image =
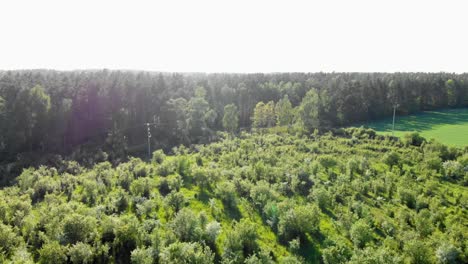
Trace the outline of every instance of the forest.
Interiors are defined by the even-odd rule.
[[[148,158],[147,149],[147,123],[150,124],[152,148],[168,150],[175,146],[209,142],[216,138],[216,132],[224,130],[223,121],[226,106],[232,104],[236,107],[238,122],[235,129],[249,130],[253,127],[270,127],[277,124],[276,109],[279,103],[282,108],[292,108],[296,110],[279,120],[279,125],[303,123],[307,129],[327,129],[390,116],[397,105],[397,116],[427,110],[468,106],[468,74],[432,73],[318,73],[237,74],[163,73],[101,70],[97,71],[82,71],[24,70],[0,72],[0,153],[1,169],[4,173],[13,172],[18,174],[23,167],[47,163],[53,164],[56,155],[69,156],[83,163],[93,163],[89,156],[97,156],[96,160],[111,160],[116,164],[130,155]],[[254,111],[260,119],[253,120]]]
[[[122,71],[78,71],[26,70],[0,72],[0,229],[0,263],[292,263],[468,263],[468,146],[448,146],[414,132],[400,137],[384,135],[366,127],[352,127],[356,123],[390,117],[394,111],[400,116],[427,110],[468,107],[468,74],[431,73],[306,73],[237,74],[165,73]]]

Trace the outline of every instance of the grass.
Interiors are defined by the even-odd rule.
[[[448,145],[457,146],[468,146],[468,108],[463,108],[459,109],[453,109],[437,111],[427,111],[417,114],[405,116],[396,116],[395,123],[395,135],[400,137],[409,132],[418,131],[424,138],[429,139],[433,138],[438,141]],[[380,133],[388,134],[392,134],[392,118],[388,118],[381,120],[362,124],[375,130]]]

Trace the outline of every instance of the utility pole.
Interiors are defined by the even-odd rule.
[[[156,119],[156,116],[153,116],[153,123],[145,123],[147,127],[147,136],[148,154],[148,158],[150,159],[152,158],[151,149],[151,134],[150,125],[154,125],[156,129],[156,125],[158,125],[160,121],[159,119],[159,115]]]
[[[150,142],[151,134],[150,127],[150,123],[146,123],[147,129],[147,135],[148,143],[147,141],[148,147],[148,158],[151,159],[151,147]]]

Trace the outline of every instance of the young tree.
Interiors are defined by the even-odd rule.
[[[180,141],[185,142],[189,141],[189,127],[187,119],[188,119],[188,112],[187,114],[188,103],[186,99],[182,98],[175,99],[170,99],[167,104],[171,112],[174,113],[175,121],[174,133]]]
[[[208,102],[202,97],[194,97],[189,100],[188,105],[188,122],[189,132],[191,137],[198,137],[203,136],[206,132],[207,126],[205,116],[206,118],[206,113],[210,110]]]
[[[189,243],[179,242],[175,242],[166,247],[162,251],[159,255],[160,260],[159,263],[165,264],[180,263],[184,263],[207,264],[214,263],[214,256],[215,256],[208,246],[204,246],[197,242]]]
[[[93,249],[90,245],[80,242],[78,242],[69,248],[68,253],[70,257],[71,262],[75,264],[84,263],[84,264],[91,263],[92,263],[93,257]]]
[[[229,104],[224,107],[224,114],[222,122],[223,122],[223,126],[228,132],[233,133],[237,130],[239,121],[239,113],[236,105],[232,104]]]
[[[66,247],[60,245],[57,241],[53,241],[43,245],[39,252],[40,257],[39,260],[40,263],[55,263],[59,264],[62,263],[66,263],[67,259],[66,251]]]
[[[152,252],[151,248],[137,248],[131,252],[131,263],[134,264],[151,264],[153,263]]]
[[[254,110],[254,114],[252,118],[253,124],[254,127],[258,128],[267,127],[271,127],[275,125],[276,124],[274,101],[270,101],[266,104],[262,102],[257,103]]]
[[[224,246],[223,259],[227,260],[235,260],[236,263],[241,263],[245,258],[253,253],[258,250],[258,246],[257,241],[258,237],[257,228],[256,224],[247,219],[243,218],[240,222],[236,222],[234,227],[230,232],[226,234],[226,240],[224,240]]]
[[[197,241],[202,237],[203,231],[198,218],[193,212],[193,211],[187,208],[182,208],[176,215],[174,219],[171,223],[172,230],[173,230],[179,240],[185,242]]]
[[[320,128],[320,122],[319,111],[320,103],[319,96],[315,89],[310,89],[306,94],[301,103],[299,107],[299,114],[305,128],[309,131],[311,131],[316,128]]]
[[[439,263],[446,263],[448,264],[457,263],[457,259],[459,255],[459,251],[456,247],[449,243],[446,242],[441,244],[438,248],[436,252],[436,257]]]
[[[198,87],[195,92],[195,97],[193,97],[188,101],[187,108],[187,117],[188,131],[191,139],[196,141],[210,134],[211,132],[207,125],[213,126],[217,117],[217,115],[215,111],[211,109],[209,104],[205,98],[206,94],[206,90],[202,87]]]
[[[18,98],[18,102],[15,106],[14,112],[17,114],[16,118],[22,120],[17,124],[24,127],[20,128],[26,132],[26,141],[31,151],[36,146],[42,146],[46,138],[49,116],[48,116],[51,106],[51,99],[42,86],[37,85],[29,90],[24,90],[19,93]]]
[[[370,226],[365,222],[366,221],[362,219],[353,224],[351,228],[350,233],[351,239],[356,247],[361,248],[363,248],[367,243],[371,241],[373,237],[372,234],[372,230]]]
[[[278,101],[275,108],[275,111],[277,119],[277,124],[281,126],[291,125],[293,121],[294,115],[294,110],[287,94],[284,97]]]
[[[432,263],[432,260],[430,248],[421,241],[416,239],[412,239],[414,240],[407,241],[404,246],[404,251],[408,257],[410,261],[409,263],[420,264]]]
[[[261,101],[256,104],[253,115],[252,120],[253,124],[251,125],[256,128],[260,128],[265,126],[265,114],[264,110],[265,106],[264,102]]]
[[[8,225],[4,225],[1,221],[0,223],[0,261],[1,259],[1,255],[3,254],[8,257],[14,250],[14,249],[18,247],[20,240],[16,235],[14,232],[12,227]]]
[[[265,118],[265,123],[267,127],[272,127],[276,125],[275,106],[274,102],[273,101],[269,101],[265,106],[264,108]]]
[[[68,244],[74,244],[77,242],[86,242],[92,238],[95,223],[94,219],[77,214],[72,214],[68,216],[62,221],[64,222],[63,227],[63,241]]]
[[[310,234],[316,232],[319,228],[320,213],[318,208],[315,206],[309,205],[307,206],[296,206],[290,209],[282,214],[279,219],[278,230],[280,237],[286,242],[297,237],[299,237],[304,240],[307,239],[306,233]]]

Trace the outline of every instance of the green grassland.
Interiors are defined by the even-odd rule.
[[[455,146],[468,146],[468,108],[463,108],[461,109],[454,109],[438,111],[427,111],[417,114],[405,116],[397,116],[395,123],[395,135],[400,137],[409,132],[417,131],[424,137],[427,139],[433,138],[445,144]],[[384,134],[391,134],[392,128],[392,117],[378,121],[364,124],[366,126]]]

